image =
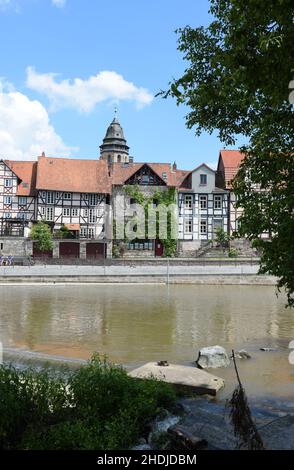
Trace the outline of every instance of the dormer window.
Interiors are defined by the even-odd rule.
[[[207,175],[205,174],[200,174],[200,185],[207,185]]]
[[[167,178],[167,173],[165,172],[162,173],[162,177],[165,181]]]

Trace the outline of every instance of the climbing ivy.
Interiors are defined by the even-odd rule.
[[[149,196],[143,192],[138,185],[128,185],[124,187],[125,193],[133,199],[138,204],[144,208],[145,216],[145,234],[148,239],[148,210],[151,204],[169,206],[176,203],[176,192],[175,188],[169,188],[166,190],[161,190],[157,189]],[[177,250],[177,238],[172,238],[173,233],[172,228],[173,219],[170,211],[167,212],[167,229],[166,238],[161,236],[158,217],[157,213],[156,230],[156,238],[163,244],[164,250],[164,256],[168,257],[172,257],[176,256]]]

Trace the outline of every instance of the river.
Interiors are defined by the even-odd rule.
[[[188,365],[197,357],[199,348],[218,344],[229,350],[245,349],[252,355],[251,359],[238,361],[240,375],[247,392],[250,396],[277,397],[287,400],[294,398],[294,366],[289,363],[289,342],[294,339],[294,309],[285,309],[286,298],[281,294],[278,298],[272,286],[248,286],[142,285],[138,284],[130,285],[47,285],[0,285],[1,306],[0,323],[0,339],[4,346],[63,356],[88,359],[95,350],[108,356],[112,360],[131,368],[149,361],[165,360]],[[220,396],[227,397],[236,382],[233,367],[217,369],[212,372],[226,379],[226,387]],[[261,347],[274,348],[271,352],[260,352]]]

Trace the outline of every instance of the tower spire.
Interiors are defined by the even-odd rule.
[[[115,106],[114,112],[115,114],[113,120],[107,129],[102,145],[100,145],[100,159],[104,159],[109,163],[113,163],[117,162],[122,163],[129,163],[129,148],[127,144],[126,140],[124,136],[123,130],[117,118],[117,106]]]

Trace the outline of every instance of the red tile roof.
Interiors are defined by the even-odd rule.
[[[231,182],[236,175],[240,166],[240,165],[244,158],[244,154],[239,151],[235,150],[221,150],[220,152],[218,164],[218,171],[222,173],[224,177],[225,183],[226,188],[231,188]]]
[[[35,194],[36,179],[37,167],[37,161],[19,161],[5,160],[5,163],[18,177],[21,180],[18,186],[17,195],[20,196],[34,196]]]
[[[38,158],[38,167],[36,187],[39,190],[66,191],[71,192],[94,193],[102,193],[107,194],[111,192],[111,181],[109,177],[107,162],[103,160],[88,160],[80,159],[58,158],[51,158],[42,156]]]

